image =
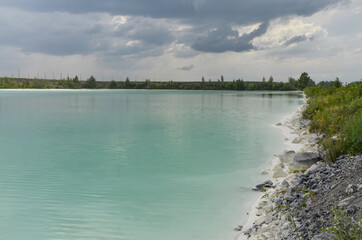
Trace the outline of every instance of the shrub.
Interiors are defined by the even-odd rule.
[[[360,111],[360,112],[347,122],[344,127],[342,132],[344,141],[343,144],[344,151],[352,155],[356,154],[361,153],[362,145],[362,111]]]
[[[308,106],[303,113],[304,117],[312,120],[309,130],[312,132],[325,133],[326,137],[323,141],[322,144],[325,150],[328,150],[330,160],[333,160],[341,154],[346,153],[354,155],[353,154],[361,153],[362,149],[361,137],[362,133],[362,82],[354,82],[345,87],[339,86],[318,86],[305,89],[305,93],[308,98]]]
[[[329,229],[331,233],[335,236],[336,240],[362,240],[362,229],[360,225],[362,220],[362,215],[357,216],[357,217],[356,221],[354,221],[348,216],[346,212],[340,209],[333,208],[333,220],[334,226]]]

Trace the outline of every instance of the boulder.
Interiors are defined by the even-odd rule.
[[[314,164],[312,165],[306,170],[305,174],[312,173],[313,173],[318,169],[318,165]]]
[[[280,170],[275,171],[273,175],[273,178],[277,178],[286,177],[287,176],[287,172],[286,174],[282,169],[278,169]]]
[[[265,181],[264,183],[256,185],[252,190],[257,191],[262,191],[266,189],[267,188],[275,187],[273,186],[273,182],[269,180]]]
[[[281,170],[282,169],[280,165],[278,164],[279,165],[275,165],[272,170],[275,171]]]
[[[292,162],[289,167],[290,172],[304,171],[320,160],[320,158],[319,154],[311,152],[303,152],[295,155]]]
[[[279,155],[279,158],[282,163],[290,163],[292,161],[296,154],[295,151],[284,151],[283,153]]]

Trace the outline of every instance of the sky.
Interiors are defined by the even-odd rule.
[[[147,78],[153,81],[200,81],[202,77],[215,81],[223,74],[225,81],[242,78],[246,81],[261,81],[263,77],[273,76],[274,80],[286,82],[289,77],[298,78],[302,72],[307,72],[314,81],[334,80],[337,76],[343,82],[360,81],[362,77],[362,0],[182,0],[0,0],[0,76],[51,78],[57,79],[77,75],[83,80],[92,75],[99,81],[120,80],[124,81],[127,76],[134,81],[143,81]]]

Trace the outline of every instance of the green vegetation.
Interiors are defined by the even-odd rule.
[[[303,73],[298,80],[290,77],[287,83],[281,82],[275,82],[273,77],[271,75],[268,81],[266,81],[264,76],[262,81],[244,81],[243,79],[239,79],[231,81],[226,81],[222,75],[217,81],[207,81],[202,76],[201,81],[193,82],[175,82],[171,80],[167,82],[159,82],[148,79],[142,82],[132,81],[127,77],[125,81],[99,82],[92,76],[85,81],[80,81],[78,76],[59,80],[39,79],[33,78],[35,79],[10,78],[5,77],[0,79],[0,88],[19,88],[32,89],[30,88],[41,89],[55,88],[66,89],[79,89],[83,88],[94,89],[166,89],[189,90],[234,90],[238,91],[247,90],[273,90],[280,91],[303,90],[305,86],[311,86],[315,84],[310,78],[307,73]]]
[[[312,121],[310,128],[310,132],[324,133],[325,135],[322,145],[328,153],[328,159],[333,161],[337,157],[342,154],[350,154],[352,155],[361,153],[362,147],[362,81],[352,83],[347,86],[343,87],[338,78],[335,81],[319,86],[310,87],[305,89],[305,93],[308,98],[308,106],[302,115]]]
[[[360,226],[360,225],[362,221],[362,214],[359,215],[355,221],[354,221],[348,216],[346,212],[341,209],[338,209],[334,208],[333,211],[334,214],[333,219],[334,226],[330,228],[329,229],[329,233],[330,232],[335,236],[336,240],[362,240],[362,226]]]

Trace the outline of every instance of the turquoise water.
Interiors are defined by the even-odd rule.
[[[232,229],[244,220],[248,209],[257,195],[249,189],[264,179],[259,173],[277,152],[282,151],[284,137],[279,129],[272,126],[284,116],[293,113],[302,103],[302,93],[263,92],[147,91],[118,90],[114,91],[0,91],[0,239],[19,240],[77,239],[178,240],[207,240],[233,239],[237,235]]]

